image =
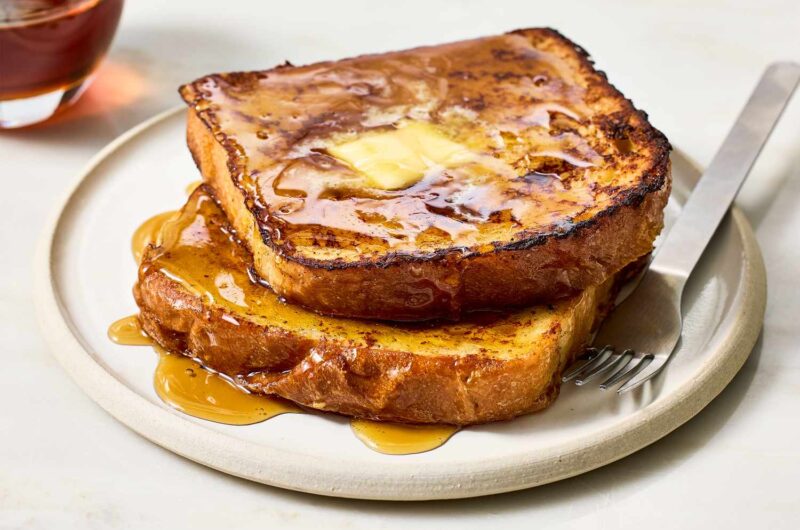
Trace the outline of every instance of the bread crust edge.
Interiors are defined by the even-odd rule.
[[[562,299],[598,284],[630,263],[651,251],[653,242],[663,226],[663,213],[671,188],[669,153],[671,148],[665,137],[649,124],[645,115],[608,82],[603,72],[594,70],[592,61],[585,51],[555,30],[546,29],[516,30],[519,34],[539,33],[575,51],[583,73],[594,76],[604,92],[623,101],[624,113],[604,125],[613,131],[623,122],[635,122],[639,140],[652,149],[652,160],[637,186],[626,191],[610,206],[592,218],[576,223],[565,231],[537,235],[487,250],[478,251],[453,248],[425,254],[405,254],[389,253],[380,258],[346,262],[335,260],[322,261],[298,255],[273,242],[266,231],[258,225],[255,206],[238,207],[247,203],[247,196],[233,177],[242,171],[235,146],[217,139],[213,130],[213,113],[189,110],[187,124],[187,143],[197,165],[238,234],[253,255],[256,271],[273,289],[288,301],[327,315],[386,320],[422,320],[440,318],[458,319],[462,313],[473,310],[522,306]],[[197,92],[194,82],[181,87],[181,95],[191,107]]]
[[[244,315],[234,314],[221,307],[210,306],[156,269],[142,267],[134,295],[139,306],[141,326],[155,342],[168,351],[195,358],[204,366],[226,375],[253,393],[278,396],[312,409],[377,420],[409,423],[465,425],[505,420],[544,409],[558,397],[562,372],[585,347],[591,333],[610,310],[619,279],[610,279],[598,286],[587,289],[553,323],[541,341],[537,341],[526,354],[503,359],[484,355],[427,355],[409,351],[397,351],[357,344],[332,336],[313,339],[296,330],[278,325],[266,326],[251,322]]]

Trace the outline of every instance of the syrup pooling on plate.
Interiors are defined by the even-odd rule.
[[[109,328],[108,334],[113,342],[123,345],[152,345],[159,355],[159,361],[154,376],[154,387],[158,396],[167,404],[180,411],[192,416],[215,422],[234,425],[247,425],[261,422],[283,413],[302,413],[301,409],[289,401],[251,394],[226,378],[203,367],[194,360],[184,356],[168,353],[154,343],[142,329],[137,314],[117,320]],[[351,426],[355,435],[370,448],[381,453],[398,455],[423,452],[442,446],[458,429],[451,426],[419,426],[377,422],[353,418]]]
[[[531,332],[530,341],[535,342],[537,333],[546,333],[552,327],[546,315],[556,315],[567,302],[510,313],[497,312],[469,315],[460,323],[422,323],[401,325],[326,317],[283,302],[268,288],[247,272],[252,263],[249,253],[239,244],[227,225],[225,216],[203,186],[195,190],[180,213],[169,218],[155,239],[160,243],[148,249],[142,264],[143,270],[152,267],[228,313],[231,319],[247,319],[259,323],[290,319],[311,336],[348,338],[356,347],[379,344],[407,351],[423,339],[428,350],[472,349],[477,355],[482,348],[507,349],[502,337],[512,335],[520,325]],[[247,392],[226,378],[204,369],[194,360],[179,356],[164,356],[155,379],[160,388],[159,395],[173,406],[188,413],[221,422],[220,416],[210,416],[208,399],[197,399],[196,385],[200,382],[214,381],[213,385],[234,398],[234,404],[215,412],[226,416],[225,422],[249,423],[277,411],[258,404],[243,413],[236,401],[242,394],[247,399],[268,399]],[[429,450],[443,444],[456,430],[451,426],[415,426],[377,423],[364,420],[353,420],[353,430],[368,447],[389,454],[407,454]],[[250,385],[259,374],[226,372],[229,376],[257,391],[259,384]],[[216,396],[212,405],[221,403]]]
[[[151,345],[159,355],[159,362],[154,375],[154,387],[158,396],[167,404],[189,415],[214,422],[236,425],[243,425],[257,423],[283,413],[294,412],[302,412],[299,408],[285,401],[251,394],[222,376],[206,369],[188,357],[168,353],[158,346],[154,342],[142,329],[137,314],[115,321],[109,328],[108,334],[113,342],[123,345]]]
[[[168,353],[158,346],[142,329],[137,315],[132,315],[118,320],[109,327],[108,335],[113,342],[123,345],[152,345],[159,355],[159,361],[154,376],[154,387],[158,396],[167,404],[180,411],[195,417],[220,423],[235,425],[247,425],[261,422],[283,413],[302,413],[301,409],[289,401],[251,394],[226,378],[203,367],[188,357]],[[368,447],[381,453],[396,455],[419,453],[434,449],[445,443],[458,429],[452,426],[424,425],[406,425],[358,419],[352,419],[351,424],[353,432]]]
[[[351,422],[351,427],[356,436],[369,448],[381,453],[395,455],[421,453],[440,447],[454,434],[458,431],[458,427],[447,425],[409,425],[360,419],[354,418]]]
[[[197,112],[213,115],[219,138],[225,138],[230,149],[242,153],[242,173],[234,176],[260,210],[260,220],[276,245],[325,247],[326,229],[332,230],[346,248],[348,233],[353,237],[353,251],[363,255],[390,247],[397,251],[425,250],[442,245],[473,246],[490,242],[496,229],[557,229],[562,223],[592,215],[588,210],[596,206],[597,183],[621,178],[605,157],[614,146],[598,144],[586,101],[586,81],[569,77],[565,60],[538,49],[527,37],[511,34],[428,48],[261,73],[245,78],[234,74],[210,76],[196,86],[203,96],[195,100]],[[341,153],[341,147],[369,136],[424,125],[431,135],[442,138],[473,155],[463,164],[426,164],[400,189],[377,185],[360,166],[392,167],[408,159],[401,156],[355,162]]]
[[[121,345],[150,345],[159,353],[159,361],[154,377],[154,386],[157,394],[167,404],[189,415],[215,422],[237,425],[251,424],[260,422],[282,413],[301,411],[297,406],[283,400],[252,394],[221,375],[207,369],[188,357],[166,353],[143,331],[138,315],[132,315],[115,321],[108,329],[108,336],[114,342]],[[175,238],[175,231],[164,230],[179,217],[178,212],[170,211],[152,216],[136,229],[132,237],[131,245],[135,259],[138,263],[148,245],[160,245],[164,232]],[[201,182],[194,182],[186,189],[190,192],[199,186]]]
[[[154,388],[161,399],[174,408],[189,415],[203,419],[231,425],[247,425],[261,422],[283,413],[298,413],[303,412],[296,406],[283,400],[251,394],[219,374],[209,371],[190,358],[177,354],[169,354],[158,348],[160,355],[159,362],[154,375]]]
[[[138,315],[132,315],[118,320],[109,327],[108,336],[114,342],[121,345],[149,345],[159,354],[159,361],[154,376],[154,388],[158,396],[167,404],[176,409],[189,415],[210,421],[234,425],[244,425],[258,423],[280,414],[303,412],[296,406],[283,400],[251,394],[223,376],[205,368],[195,361],[182,355],[168,353],[155,343],[143,330]]]
[[[139,319],[137,315],[131,315],[120,319],[111,324],[108,330],[108,337],[114,342],[121,345],[153,345],[153,341],[144,331],[141,326]]]

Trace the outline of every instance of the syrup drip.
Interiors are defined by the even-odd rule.
[[[160,240],[161,229],[166,222],[175,216],[177,212],[173,211],[168,211],[153,216],[140,225],[135,231],[132,237],[131,248],[136,262],[139,263],[146,247],[151,244],[158,244]]]
[[[225,226],[226,218],[214,200],[201,187],[187,202],[180,215],[165,225],[159,238],[160,246],[147,254],[143,269],[155,269],[205,301],[209,305],[220,307],[232,315],[245,314],[248,320],[258,325],[269,326],[282,321],[291,322],[293,328],[311,330],[320,336],[333,336],[352,341],[360,346],[373,342],[412,351],[423,341],[429,351],[446,354],[457,344],[458,348],[469,353],[494,352],[501,354],[504,349],[501,345],[511,329],[525,325],[532,318],[545,318],[551,311],[538,307],[526,312],[503,313],[498,317],[505,325],[474,326],[487,318],[479,313],[469,315],[456,322],[410,325],[320,316],[297,305],[285,303],[267,287],[254,281],[247,272],[252,265],[251,257]]]
[[[251,202],[270,205],[258,219],[262,229],[272,230],[272,244],[292,246],[299,255],[304,247],[325,248],[328,233],[337,236],[336,256],[354,260],[371,253],[435,250],[445,246],[477,247],[494,242],[497,232],[527,230],[551,231],[554,226],[600,211],[621,178],[607,147],[592,132],[592,111],[584,81],[572,74],[570,61],[547,51],[525,35],[509,34],[438,46],[283,69],[257,78],[252,88],[241,90],[239,77],[223,75],[205,78],[191,85],[189,105],[199,111],[214,105],[214,134],[230,137],[248,157],[239,185]],[[359,140],[396,132],[406,126],[431,130],[433,135],[419,136],[420,145],[456,144],[474,155],[457,164],[428,164],[420,180],[409,179],[401,186],[375,185],[368,173],[357,168],[405,166],[408,156],[387,157],[386,148],[354,162],[336,151]],[[411,142],[397,152],[415,151]],[[635,156],[630,149],[618,155],[623,158]],[[551,178],[530,179],[533,174]]]
[[[151,345],[160,357],[154,376],[154,388],[160,399],[169,406],[191,416],[214,422],[233,425],[247,425],[261,422],[283,413],[303,413],[299,407],[281,399],[251,394],[228,378],[204,367],[195,360],[185,356],[168,353],[155,343],[143,330],[137,314],[116,320],[109,328],[108,335],[113,342],[122,345]],[[196,266],[213,266],[216,262],[204,253],[199,241],[207,241],[203,231],[195,246],[187,243],[186,254],[195,259],[184,256],[176,242],[192,239],[181,238],[182,228],[174,211],[152,216],[135,231],[132,241],[134,255],[138,261],[149,243],[161,244],[170,247],[170,260],[164,261],[162,254],[153,262],[163,266],[171,265],[170,270],[175,279],[189,287],[207,294],[212,292],[206,284],[197,280]],[[378,452],[391,455],[413,454],[435,449],[447,441],[458,429],[452,426],[440,425],[407,425],[378,422],[354,418],[351,422],[352,431],[366,446]],[[215,277],[212,302],[227,304],[233,309],[247,302],[255,303],[254,296],[270,300],[275,295],[267,295],[263,286],[253,286],[245,278],[247,273],[241,272],[242,278],[229,278],[244,287],[246,296],[230,300],[229,286],[221,291]],[[207,203],[203,200],[195,200],[192,204],[199,209]],[[292,311],[302,315],[302,310],[280,304]],[[189,216],[192,224],[203,215]],[[224,249],[226,245],[213,245],[217,251]]]
[[[297,406],[285,401],[249,393],[226,378],[204,368],[193,360],[182,355],[169,354],[159,348],[160,358],[154,377],[154,386],[157,394],[165,403],[182,412],[195,417],[219,423],[234,425],[248,425],[258,423],[284,413],[298,413],[303,412]]]
[[[153,341],[144,331],[141,327],[139,319],[137,315],[132,315],[120,319],[111,324],[108,330],[108,337],[115,343],[121,345],[153,345]]]
[[[203,182],[202,180],[198,180],[190,183],[186,186],[185,191],[187,195],[191,195]]]
[[[115,321],[109,328],[108,335],[113,342],[122,345],[151,345],[159,355],[159,360],[154,376],[154,389],[163,402],[181,412],[202,419],[230,425],[248,425],[258,423],[284,413],[303,413],[302,409],[287,401],[249,393],[225,377],[203,367],[193,359],[180,355],[170,354],[157,345],[142,329],[137,315],[132,315]],[[353,418],[351,422],[351,428],[358,439],[371,449],[384,454],[397,455],[421,453],[440,447],[457,431],[456,427],[444,425],[406,425]]]
[[[440,447],[454,434],[458,431],[457,427],[449,425],[408,425],[359,419],[353,418],[351,422],[351,427],[355,435],[368,447],[373,450],[384,454],[395,455],[412,454],[424,452]]]
[[[261,422],[283,413],[298,413],[303,412],[297,406],[279,399],[251,394],[223,376],[207,369],[188,357],[168,353],[155,343],[143,330],[137,315],[132,315],[118,320],[109,326],[108,335],[113,342],[122,345],[150,345],[159,355],[159,360],[154,377],[154,389],[163,402],[180,411],[192,416],[214,422],[235,425],[247,425]]]

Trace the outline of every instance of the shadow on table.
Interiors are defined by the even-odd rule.
[[[625,485],[647,476],[666,474],[711,440],[725,424],[738,407],[747,393],[755,374],[761,356],[762,340],[760,336],[749,358],[735,378],[721,394],[691,420],[666,437],[646,448],[619,461],[580,476],[536,488],[475,499],[466,499],[443,501],[408,502],[366,501],[324,497],[272,488],[227,475],[219,475],[220,479],[240,482],[239,486],[251,488],[269,488],[272,495],[297,502],[311,502],[316,507],[337,511],[354,511],[375,516],[414,518],[448,518],[473,518],[488,514],[497,515],[501,513],[509,514],[523,510],[530,512],[540,506],[570,506],[564,513],[576,518],[593,509],[594,503],[583,504],[578,501],[601,491],[619,490]]]

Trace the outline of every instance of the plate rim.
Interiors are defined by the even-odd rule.
[[[614,462],[657,441],[693,417],[723,390],[746,361],[761,331],[766,302],[766,271],[758,244],[745,215],[734,204],[731,217],[743,247],[742,287],[735,293],[742,298],[735,316],[729,313],[723,321],[736,318],[730,334],[722,337],[715,356],[700,367],[694,377],[662,399],[632,413],[621,423],[595,434],[592,444],[580,437],[554,450],[522,455],[517,454],[474,462],[466,469],[443,469],[452,464],[387,462],[368,470],[347,465],[346,461],[332,462],[328,459],[273,448],[267,452],[259,444],[211,429],[151,402],[123,383],[98,363],[71,328],[66,310],[61,304],[52,273],[55,264],[52,251],[65,211],[95,170],[119,149],[148,129],[185,111],[185,106],[177,106],[156,115],[123,133],[100,150],[79,173],[51,214],[38,241],[34,266],[34,300],[40,329],[51,352],[79,387],[114,418],[152,442],[190,460],[238,477],[286,489],[337,497],[382,500],[430,500],[474,497],[530,488],[578,475]],[[700,167],[682,151],[677,152],[695,168]]]

